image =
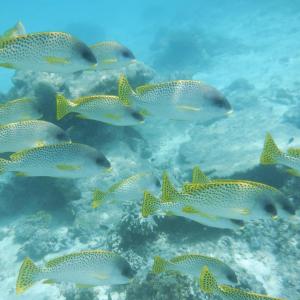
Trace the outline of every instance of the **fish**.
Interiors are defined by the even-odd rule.
[[[146,85],[140,86],[133,90],[125,76],[121,74],[118,84],[118,90],[119,98],[135,106],[149,116],[176,120],[191,121],[197,121],[203,124],[214,121],[227,116],[232,112],[231,106],[227,99],[215,88],[200,81],[192,80],[179,80]]]
[[[143,200],[142,205],[142,215],[144,218],[161,213],[163,213],[167,216],[176,216],[185,218],[199,223],[206,226],[210,227],[235,230],[242,229],[244,226],[244,222],[240,220],[230,219],[206,213],[195,207],[191,203],[183,201],[169,202],[163,202],[158,199],[154,196],[149,191],[145,191]]]
[[[18,152],[12,154],[8,160],[4,159],[0,159],[0,173],[9,172],[14,172],[20,176],[41,176],[52,177],[75,178],[81,178],[94,176],[101,172],[110,170],[110,163],[102,153],[91,147],[86,145],[75,143],[62,143],[60,144],[48,145],[40,147],[28,149]]]
[[[22,35],[26,34],[26,31],[24,26],[22,22],[20,21],[18,21],[15,26],[9,29],[1,36],[0,35],[0,39],[13,38]]]
[[[271,296],[259,294],[251,292],[246,291],[226,285],[218,285],[218,283],[212,271],[211,273],[209,266],[204,266],[201,272],[200,279],[200,287],[203,292],[209,295],[216,295],[220,296],[220,299],[227,300],[225,299],[232,300],[283,300],[283,299],[271,297]]]
[[[288,173],[296,176],[300,176],[300,148],[293,147],[288,149],[286,154],[279,149],[270,133],[267,133],[265,139],[263,150],[260,159],[260,163],[263,165],[267,165],[280,164],[288,167]]]
[[[43,115],[39,110],[35,101],[29,98],[20,98],[18,99],[12,100],[5,103],[1,103],[0,106],[0,123],[1,125],[19,121],[28,120],[33,120],[42,118]]]
[[[96,58],[88,46],[68,33],[58,32],[41,32],[39,33],[25,34],[0,40],[0,66],[18,70],[57,73],[73,73],[82,70],[93,68],[96,66],[97,62]]]
[[[100,189],[96,189],[93,194],[92,208],[96,208],[105,203],[115,203],[119,201],[123,203],[130,202],[138,200],[143,197],[140,191],[146,188],[150,189],[152,187],[153,190],[160,187],[160,183],[158,179],[151,173],[138,173],[122,180],[118,182],[113,185],[105,192],[101,191]]]
[[[130,126],[137,125],[143,123],[144,119],[143,115],[133,109],[125,103],[122,103],[117,96],[103,95],[97,95],[82,97],[72,101],[67,100],[61,93],[56,96],[57,108],[57,119],[60,120],[66,115],[72,112],[79,114],[79,118],[94,120],[117,126]]]
[[[23,262],[20,268],[16,285],[16,293],[19,295],[23,293],[38,281],[45,280],[44,283],[49,284],[53,283],[66,282],[75,283],[79,287],[92,287],[104,285],[128,284],[133,278],[135,273],[128,262],[122,257],[114,252],[102,250],[87,250],[58,257],[48,261],[41,267],[37,266],[30,258],[26,257]]]
[[[204,213],[230,219],[234,219],[246,221],[261,219],[276,219],[279,217],[286,219],[296,214],[295,209],[293,205],[281,191],[275,188],[265,184],[253,181],[243,180],[218,179],[207,183],[188,183],[184,184],[181,193],[176,190],[169,180],[163,181],[162,188],[162,202],[178,202],[199,210]]]
[[[131,50],[119,43],[115,41],[103,41],[105,42],[100,42],[90,46],[90,48],[94,54],[98,62],[96,70],[108,70],[121,68],[136,62],[135,57]]]
[[[17,152],[25,149],[43,146],[47,145],[71,142],[69,135],[65,132],[59,127],[52,123],[40,120],[29,120],[25,121],[21,121],[0,126],[0,152]]]
[[[232,269],[226,264],[220,260],[213,257],[203,255],[199,254],[185,254],[183,255],[177,256],[169,260],[169,261],[158,256],[154,257],[154,261],[152,269],[152,273],[157,274],[164,272],[175,272],[194,277],[199,278],[200,273],[204,266],[209,266],[210,270],[212,270],[214,275],[216,276],[221,283],[225,284],[236,285],[238,282],[237,276],[233,269]]]

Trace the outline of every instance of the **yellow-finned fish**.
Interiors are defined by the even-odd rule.
[[[210,295],[216,295],[220,296],[220,299],[227,300],[283,300],[283,299],[271,297],[266,295],[259,294],[242,290],[225,285],[219,285],[214,275],[210,270],[209,266],[205,266],[201,271],[200,280],[200,287],[203,292]]]
[[[190,183],[184,184],[181,192],[178,192],[168,180],[163,181],[162,188],[162,202],[174,202],[197,209],[204,213],[225,218],[247,221],[258,219],[274,218],[281,217],[286,218],[295,214],[295,209],[290,201],[286,198],[282,192],[272,187],[265,184],[252,181],[242,180],[227,180],[222,179],[204,183]]]
[[[39,267],[34,264],[30,258],[25,258],[20,268],[16,286],[16,294],[22,294],[34,284],[39,281],[45,279],[44,283],[51,283],[68,282],[75,283],[79,287],[93,287],[103,285],[127,284],[134,277],[135,273],[129,264],[124,258],[117,254],[109,251],[99,250],[90,250],[66,255],[55,258],[49,261],[44,266]]]
[[[36,33],[20,35],[0,40],[0,66],[20,70],[28,70],[40,72],[70,73],[95,67],[97,61],[94,55],[88,46],[68,33],[58,32],[42,32],[40,33]]]
[[[135,62],[135,57],[133,53],[126,47],[119,43],[115,41],[106,41],[100,42],[95,44],[90,47],[98,61],[96,70],[109,70],[114,69],[121,68]]]
[[[153,196],[149,191],[145,191],[142,206],[142,216],[145,218],[149,216],[154,215],[161,213],[165,214],[167,216],[176,216],[183,217],[190,220],[197,222],[209,227],[237,230],[244,226],[244,221],[226,218],[206,213],[195,207],[189,201],[163,202],[157,198]]]
[[[100,121],[109,124],[117,126],[130,126],[140,124],[144,121],[144,116],[129,106],[121,102],[117,96],[103,95],[98,95],[82,97],[72,101],[67,100],[61,93],[56,96],[57,108],[57,119],[59,120],[71,112],[78,113],[80,117],[86,119],[90,119]]]
[[[129,84],[125,76],[123,74],[119,80],[119,97],[124,101],[131,103],[143,111],[148,115],[161,118],[194,121],[198,121],[202,123],[213,121],[226,116],[232,111],[231,106],[226,98],[216,89],[202,82],[194,80],[180,80],[140,86],[134,91]]]
[[[0,159],[0,172],[15,172],[21,176],[43,176],[54,177],[77,178],[89,177],[97,175],[102,171],[110,169],[110,163],[102,153],[91,147],[86,145],[74,143],[64,143],[60,144],[50,145],[30,149],[15,153],[11,155],[9,160]]]
[[[154,263],[152,269],[152,273],[158,274],[164,272],[176,272],[198,278],[200,273],[204,266],[209,266],[210,270],[212,270],[214,275],[216,276],[221,283],[225,284],[236,285],[238,282],[237,277],[234,271],[226,264],[218,259],[208,256],[197,254],[185,254],[173,258],[168,261],[158,256],[154,257]]]
[[[120,181],[111,186],[106,192],[96,189],[93,196],[92,207],[96,208],[105,203],[112,203],[120,201],[122,203],[123,203],[141,200],[142,196],[141,191],[145,189],[150,189],[154,190],[160,187],[160,183],[158,179],[151,173],[139,173],[134,175]]]
[[[26,98],[19,98],[21,99],[12,100],[5,103],[1,103],[0,106],[0,124],[6,124],[19,121],[26,120],[31,120],[38,119],[42,117],[42,113],[38,110],[38,108],[36,104],[32,99]]]
[[[21,21],[18,21],[15,26],[9,29],[1,36],[0,35],[0,39],[13,38],[22,35],[26,34],[26,31],[24,26]]]
[[[30,148],[43,146],[47,145],[71,142],[70,138],[66,132],[65,132],[59,127],[54,124],[45,121],[39,120],[28,120],[8,124],[0,126],[0,152],[15,152]]]
[[[283,153],[277,146],[272,137],[271,134],[267,133],[266,136],[263,150],[260,159],[260,163],[264,165],[280,164],[289,167],[288,173],[289,173],[296,176],[300,176],[300,148],[288,148],[287,153]]]

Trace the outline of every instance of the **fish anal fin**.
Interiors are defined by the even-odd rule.
[[[287,171],[287,173],[293,176],[295,176],[300,177],[300,171],[299,171],[295,169],[289,168]]]
[[[79,288],[94,288],[95,286],[95,285],[81,284],[80,283],[76,284],[76,287]]]
[[[56,281],[52,279],[48,279],[46,280],[45,280],[41,283],[46,284],[47,284],[51,285],[56,283]]]

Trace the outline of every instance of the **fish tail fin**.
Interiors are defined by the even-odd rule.
[[[168,172],[164,172],[162,178],[162,198],[161,196],[162,202],[168,202],[173,201],[180,195],[179,193],[171,182],[167,173]]]
[[[152,273],[157,274],[159,274],[167,270],[168,265],[171,263],[164,259],[159,256],[155,256],[154,259],[154,261],[152,269]]]
[[[1,174],[7,171],[7,166],[9,163],[9,161],[5,159],[0,158],[0,174]]]
[[[56,111],[56,116],[57,120],[59,120],[63,118],[66,115],[71,112],[71,108],[72,106],[71,102],[67,100],[63,94],[57,94],[56,97],[56,106],[57,104]]]
[[[135,93],[124,74],[121,74],[121,75],[118,82],[118,93],[120,101],[126,106],[131,106],[133,97],[135,96]]]
[[[217,282],[214,276],[210,271],[207,266],[204,266],[201,272],[200,277],[200,287],[202,291],[208,294],[212,294],[216,293],[219,289]]]
[[[149,216],[154,214],[160,206],[160,201],[149,192],[147,191],[145,191],[142,205],[142,216],[145,218]]]
[[[270,133],[267,133],[265,139],[264,147],[260,158],[260,163],[266,165],[275,164],[277,163],[277,159],[283,154],[277,146]]]
[[[103,204],[104,200],[105,200],[104,197],[106,194],[106,193],[98,189],[96,189],[93,194],[93,198],[92,205],[93,208],[96,208]]]
[[[16,292],[17,294],[21,294],[25,292],[28,289],[38,280],[39,280],[37,275],[40,273],[40,268],[37,267],[30,258],[26,257],[23,262],[19,271],[19,273],[16,286]]]

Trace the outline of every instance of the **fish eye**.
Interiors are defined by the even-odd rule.
[[[122,267],[121,273],[124,277],[131,278],[133,278],[136,272],[130,267],[131,266],[126,264],[123,268]]]
[[[100,157],[97,157],[95,161],[97,165],[102,166],[106,168],[110,168],[111,166],[109,161],[103,156],[104,157],[98,156]]]
[[[95,56],[91,50],[90,48],[89,48],[84,44],[80,42],[79,41],[76,45],[76,48],[79,52],[82,58],[93,64],[96,64],[97,62],[97,60]]]
[[[226,275],[227,279],[231,282],[233,283],[237,283],[238,282],[236,274],[234,272],[230,272],[230,273]]]
[[[143,115],[135,111],[131,113],[132,117],[137,120],[140,121],[144,121],[144,119]]]
[[[132,52],[128,49],[124,49],[121,51],[121,55],[125,58],[128,58],[135,59],[135,58]]]
[[[273,216],[277,216],[277,210],[275,206],[271,203],[266,203],[264,207],[265,211]]]

